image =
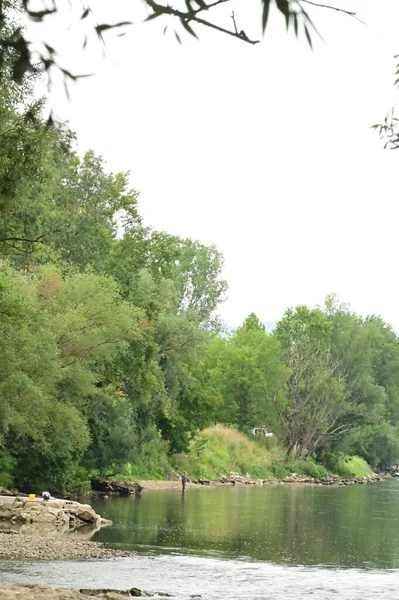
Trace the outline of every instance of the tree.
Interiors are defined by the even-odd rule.
[[[210,346],[208,351],[209,371],[209,388],[216,390],[221,401],[221,405],[216,414],[216,418],[221,422],[229,424],[237,424],[241,431],[249,431],[252,426],[266,426],[273,429],[276,424],[274,414],[274,402],[284,394],[285,381],[287,373],[280,355],[280,346],[276,338],[268,335],[256,316],[252,313],[246,320],[242,326],[236,330],[229,339],[216,338]]]
[[[353,402],[348,395],[344,369],[333,358],[331,352],[331,337],[332,325],[320,309],[310,309],[300,305],[295,311],[291,309],[287,310],[282,320],[278,323],[275,334],[282,346],[286,364],[290,371],[287,383],[288,388],[286,398],[276,406],[282,437],[287,445],[288,451],[298,458],[304,458],[327,447],[336,439],[341,438],[352,426],[350,418],[354,412]]]
[[[399,389],[398,363],[399,357],[399,340],[393,329],[379,317],[369,316],[364,319],[351,312],[349,307],[339,303],[335,297],[329,297],[326,302],[325,312],[332,326],[331,352],[334,360],[339,362],[345,370],[348,391],[351,401],[356,408],[353,417],[353,427],[346,437],[340,440],[335,447],[346,452],[359,454],[374,466],[389,464],[393,455],[399,456],[397,437]]]
[[[137,226],[126,230],[124,237],[114,245],[109,264],[109,269],[115,276],[130,297],[138,293],[143,284],[144,271],[151,273],[152,285],[161,286],[169,297],[164,299],[167,307],[172,308],[179,313],[185,314],[202,325],[211,327],[218,323],[214,320],[216,307],[223,301],[227,285],[225,280],[220,278],[223,265],[223,257],[215,246],[206,246],[197,241],[182,238],[163,232],[158,232],[148,228]],[[171,289],[167,290],[171,285],[175,292],[170,294]]]

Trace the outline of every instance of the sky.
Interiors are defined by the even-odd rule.
[[[395,0],[331,0],[331,4],[355,12],[364,23],[334,11],[309,7],[309,12],[323,39],[314,36],[313,52],[303,36],[286,33],[283,19],[274,9],[262,43],[253,46],[206,29],[197,29],[200,42],[182,32],[180,46],[170,30],[163,36],[164,22],[139,23],[146,14],[141,0],[116,0],[95,6],[97,23],[131,19],[137,24],[126,29],[127,35],[105,34],[106,48],[92,41],[82,54],[75,27],[66,32],[67,19],[56,17],[44,28],[47,38],[60,50],[60,61],[73,72],[96,73],[70,87],[69,101],[56,79],[49,94],[49,106],[77,132],[80,153],[91,148],[103,156],[110,171],[130,170],[131,186],[140,191],[139,209],[147,226],[216,245],[225,257],[223,275],[229,284],[228,298],[219,311],[226,324],[237,327],[252,311],[265,323],[279,320],[288,306],[322,304],[327,294],[334,293],[361,315],[379,314],[399,332],[398,239],[398,153],[385,151],[370,125],[380,122],[399,99],[393,86],[395,62],[393,56],[398,52],[399,3]],[[254,38],[261,35],[259,0],[233,0],[237,25]],[[219,24],[230,26],[231,7],[214,13]],[[43,30],[35,24],[30,35],[41,37]]]

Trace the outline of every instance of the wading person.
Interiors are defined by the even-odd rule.
[[[183,494],[185,492],[186,484],[188,481],[187,472],[184,472],[184,473],[181,479],[182,485],[182,490]]]

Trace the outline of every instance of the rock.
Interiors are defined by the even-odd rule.
[[[102,494],[111,495],[120,495],[124,496],[135,495],[139,495],[143,488],[138,483],[132,482],[120,482],[111,480],[107,480],[91,479],[91,487],[94,492]]]
[[[132,587],[129,591],[130,591],[130,595],[134,597],[138,597],[142,596],[142,593],[140,589]]]
[[[93,597],[102,598],[106,600],[124,600],[130,597],[128,591],[114,590],[82,590],[54,589],[49,587],[31,583],[26,584],[0,583],[0,600],[17,600],[21,599],[26,600],[91,600]]]
[[[105,597],[110,599],[108,600],[118,600],[124,598],[129,598],[130,596],[129,591],[126,591],[114,589],[83,589],[85,588],[79,590],[81,594],[85,594],[86,596],[95,597]]]
[[[71,529],[84,524],[100,527],[111,523],[103,519],[93,509],[90,505],[62,499],[53,499],[49,501],[44,501],[41,499],[30,500],[26,497],[20,497],[0,496],[0,520],[2,520],[16,524],[31,524],[38,523],[49,524],[56,529]]]

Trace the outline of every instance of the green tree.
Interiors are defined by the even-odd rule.
[[[351,312],[349,307],[339,303],[335,297],[329,297],[326,302],[325,312],[333,326],[331,348],[333,359],[345,367],[347,389],[356,410],[353,420],[354,430],[337,445],[347,452],[360,454],[374,466],[389,463],[393,455],[399,456],[399,448],[392,443],[396,439],[396,430],[398,422],[398,402],[399,398],[398,377],[399,342],[396,333],[380,317],[370,316],[364,319]]]
[[[288,452],[299,458],[304,458],[327,447],[335,440],[341,438],[352,426],[350,419],[354,411],[353,402],[348,395],[344,369],[331,358],[331,339],[332,325],[320,309],[311,309],[300,305],[295,311],[291,309],[287,310],[282,320],[278,323],[275,334],[282,346],[286,364],[290,372],[287,383],[287,395],[281,403],[276,403],[281,435],[287,446]]]
[[[254,426],[267,426],[274,429],[276,425],[274,404],[284,395],[285,381],[287,372],[281,359],[279,343],[276,338],[267,334],[264,327],[252,313],[240,328],[236,330],[230,338],[216,338],[209,348],[209,384],[212,389],[216,390],[222,402],[216,416],[219,421],[229,424],[237,424],[241,431],[247,431]]]

